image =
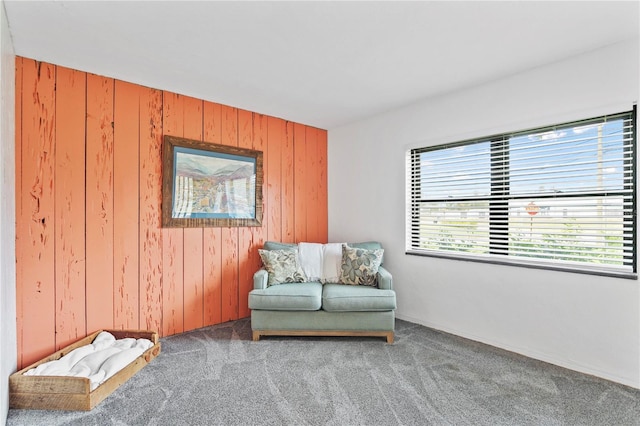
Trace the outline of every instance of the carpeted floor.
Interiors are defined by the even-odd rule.
[[[244,319],[161,339],[162,353],[91,412],[10,410],[7,425],[400,425],[640,425],[640,391],[561,368],[404,321],[396,321],[396,343],[388,346],[382,338],[317,337],[267,337],[258,342],[251,342],[250,320]]]

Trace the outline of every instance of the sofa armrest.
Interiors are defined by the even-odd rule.
[[[268,274],[267,270],[263,268],[255,272],[253,277],[254,289],[265,289],[267,288],[268,278]]]
[[[384,268],[383,267],[379,267],[377,275],[378,288],[383,289],[393,290],[393,286],[392,277],[391,273]]]

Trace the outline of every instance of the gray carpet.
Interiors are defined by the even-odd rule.
[[[162,353],[91,412],[10,410],[7,425],[640,425],[640,391],[561,368],[400,320],[396,324],[396,343],[388,346],[382,338],[317,337],[268,337],[258,342],[251,342],[250,320],[244,319],[162,339]]]

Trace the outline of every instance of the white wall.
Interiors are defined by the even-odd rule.
[[[15,58],[3,1],[0,5],[0,179],[0,332],[0,425],[5,423],[8,410],[8,376],[16,370],[17,362],[16,309],[15,243]]]
[[[639,97],[639,45],[637,40],[630,40],[482,86],[423,101],[414,105],[329,131],[328,181],[329,203],[329,241],[380,240],[385,246],[385,264],[393,274],[398,301],[397,317],[563,366],[640,388],[640,285],[638,281],[405,255],[405,152],[412,147],[433,145],[629,110]]]

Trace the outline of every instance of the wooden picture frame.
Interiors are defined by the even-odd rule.
[[[162,205],[162,227],[230,227],[261,226],[263,213],[263,196],[262,192],[263,176],[263,152],[255,150],[211,143],[164,135],[163,148]]]

